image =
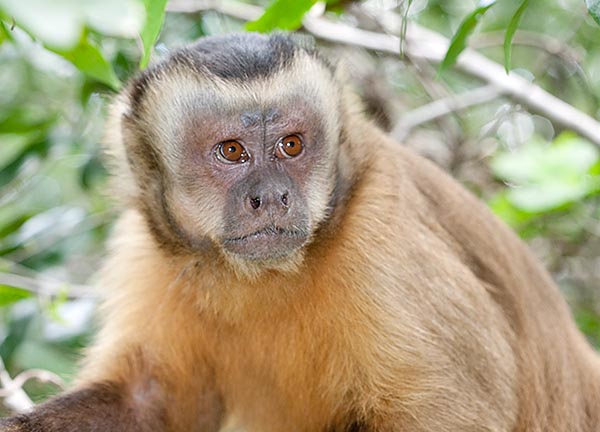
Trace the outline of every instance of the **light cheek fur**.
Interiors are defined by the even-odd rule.
[[[171,195],[169,200],[176,220],[179,226],[186,231],[186,235],[192,238],[200,238],[206,236],[217,245],[223,234],[223,216],[225,205],[225,197],[223,191],[199,185],[193,194],[183,192],[181,188],[174,190]]]

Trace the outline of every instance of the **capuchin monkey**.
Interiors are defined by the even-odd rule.
[[[565,302],[547,272],[513,233],[493,216],[484,205],[434,165],[400,146],[364,117],[362,109],[349,90],[340,68],[286,35],[239,34],[206,38],[175,52],[134,79],[113,104],[106,141],[112,158],[115,189],[125,208],[110,243],[110,254],[100,276],[103,324],[72,389],[27,413],[2,421],[1,431],[51,432],[218,431],[222,429],[265,432],[452,431],[600,431],[600,361],[576,327]]]

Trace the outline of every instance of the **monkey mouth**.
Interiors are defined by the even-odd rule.
[[[231,238],[225,238],[223,241],[223,248],[229,252],[250,260],[272,260],[285,257],[294,251],[304,246],[310,236],[306,230],[269,226],[254,232]]]

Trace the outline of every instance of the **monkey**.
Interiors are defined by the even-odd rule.
[[[269,432],[464,431],[600,431],[600,360],[578,329],[553,279],[519,238],[478,200],[441,169],[393,141],[366,116],[345,77],[343,65],[323,57],[316,48],[289,35],[245,33],[206,37],[176,50],[133,78],[113,102],[105,134],[115,193],[122,208],[99,279],[101,327],[70,390],[24,414],[2,420],[0,430],[7,432],[194,431],[236,430]]]

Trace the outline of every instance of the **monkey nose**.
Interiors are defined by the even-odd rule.
[[[288,190],[283,192],[279,192],[262,194],[250,195],[246,198],[246,202],[250,209],[257,211],[264,210],[268,208],[272,208],[281,211],[287,212],[290,206],[290,199]]]
[[[287,191],[286,190],[279,198],[279,199],[283,207],[288,208],[289,206],[289,195]]]

